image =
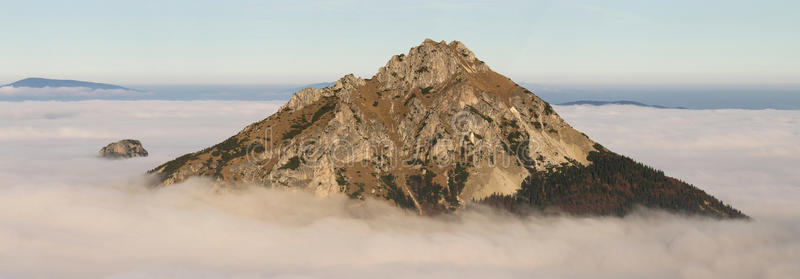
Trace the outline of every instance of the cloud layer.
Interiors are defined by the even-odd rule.
[[[451,216],[424,219],[377,201],[357,202],[344,197],[320,198],[304,193],[271,190],[258,187],[220,190],[201,179],[154,191],[143,187],[148,182],[138,174],[175,156],[215,144],[251,122],[262,119],[277,109],[277,103],[237,102],[127,102],[93,101],[68,103],[48,102],[0,103],[0,131],[23,131],[0,139],[0,278],[41,277],[82,278],[224,277],[243,278],[749,278],[790,278],[800,272],[800,211],[791,203],[799,198],[797,176],[789,171],[800,164],[798,120],[800,111],[704,111],[662,110],[627,107],[555,107],[558,112],[577,128],[612,149],[663,169],[668,173],[695,184],[755,217],[754,221],[709,221],[644,210],[625,218],[530,217],[523,220],[477,206]],[[95,157],[96,151],[108,142],[123,138],[139,138],[152,156],[127,160],[102,160]],[[54,132],[47,134],[26,131],[66,131],[79,128],[83,133]]]
[[[579,106],[575,107],[557,107],[557,111],[577,129],[613,150],[663,170],[668,174],[694,184],[750,215],[759,216],[791,215],[796,216],[800,210],[797,202],[800,197],[800,172],[795,171],[800,164],[800,121],[800,111],[784,110],[663,110],[624,106],[595,107]]]
[[[130,97],[141,93],[135,91],[120,89],[95,89],[84,87],[45,87],[41,88],[6,86],[0,86],[0,97],[5,98],[43,99],[66,98],[111,98]]]

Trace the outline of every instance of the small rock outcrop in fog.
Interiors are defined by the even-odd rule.
[[[122,158],[143,157],[148,156],[148,152],[144,148],[139,140],[125,139],[109,144],[98,151],[100,157],[107,158],[118,159]]]

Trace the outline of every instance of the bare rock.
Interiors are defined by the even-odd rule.
[[[721,217],[743,215],[691,185],[676,180],[610,152],[565,122],[548,103],[503,75],[493,71],[462,43],[426,40],[405,54],[395,55],[368,80],[347,74],[333,85],[322,89],[304,89],[294,94],[289,102],[273,115],[250,125],[223,142],[203,150],[181,156],[150,170],[164,186],[182,182],[191,177],[200,176],[211,178],[221,185],[244,183],[312,192],[321,196],[343,194],[356,199],[375,198],[427,215],[454,211],[473,201],[487,201],[508,207],[554,208],[568,213],[609,215],[629,213],[634,204]],[[569,184],[556,188],[556,183]]]
[[[128,139],[124,139],[110,144],[102,148],[99,152],[99,156],[105,158],[122,158],[143,157],[147,157],[148,153],[143,147],[139,140]]]

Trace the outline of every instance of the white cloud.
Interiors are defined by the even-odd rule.
[[[41,88],[25,87],[3,86],[0,89],[0,97],[15,97],[38,98],[50,98],[73,97],[101,97],[105,98],[110,97],[133,96],[141,93],[136,91],[120,89],[95,89],[84,87],[45,87]]]
[[[109,138],[114,136],[107,133],[89,131],[76,128],[59,128],[43,130],[28,126],[29,127],[5,127],[0,130],[0,140],[14,140],[37,139],[45,139],[50,138],[54,139],[73,138]]]
[[[793,143],[800,140],[797,125],[789,125],[800,117],[797,111],[695,111],[642,109],[630,107],[555,107],[568,121],[608,147],[661,168],[730,201],[756,219],[752,221],[712,221],[645,211],[623,219],[605,218],[533,217],[521,220],[480,207],[440,218],[417,217],[377,201],[357,202],[344,197],[320,198],[303,193],[279,191],[256,187],[219,191],[201,179],[158,190],[148,190],[139,174],[175,156],[217,143],[251,122],[262,119],[277,109],[278,103],[248,102],[121,102],[97,101],[64,103],[52,102],[0,103],[0,130],[26,126],[41,132],[69,126],[107,134],[109,138],[76,138],[70,135],[0,138],[0,278],[48,277],[71,278],[162,278],[166,277],[213,278],[493,278],[791,278],[800,272],[800,229],[796,175],[790,172],[800,161]],[[125,137],[141,138],[151,157],[128,160],[101,160],[93,157],[96,151],[109,140]]]
[[[800,211],[797,201],[800,196],[800,173],[795,171],[800,162],[800,111],[792,110],[689,110],[655,109],[626,106],[605,106],[601,107],[581,106],[557,106],[556,110],[576,128],[607,147],[663,170],[667,173],[694,184],[749,214],[763,215],[788,214]],[[764,207],[765,199],[769,200],[770,206]]]

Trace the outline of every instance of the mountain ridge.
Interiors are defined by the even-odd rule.
[[[305,88],[295,93],[275,114],[245,127],[242,131],[219,144],[175,159],[151,170],[163,186],[179,183],[193,176],[211,177],[220,185],[247,183],[310,191],[322,196],[341,193],[357,199],[371,198],[382,199],[425,216],[454,211],[473,201],[484,201],[489,204],[513,204],[517,207],[552,208],[575,214],[588,215],[627,214],[637,204],[670,210],[719,217],[746,217],[741,213],[688,184],[670,180],[644,166],[640,166],[604,148],[567,124],[549,104],[508,78],[493,71],[460,42],[436,42],[427,38],[421,45],[411,48],[407,54],[394,55],[372,78],[364,79],[349,74],[323,89]],[[549,179],[559,182],[573,194],[556,190],[551,195],[539,196],[530,190],[553,191],[539,183]],[[629,169],[642,170],[629,177],[637,180],[615,178]],[[655,196],[664,196],[667,203],[657,202]],[[600,181],[594,181],[596,174],[603,175]],[[603,162],[604,166],[592,166],[594,162]]]
[[[639,102],[635,101],[626,100],[608,101],[586,100],[579,100],[577,101],[568,102],[557,104],[561,106],[586,105],[598,106],[609,105],[631,105],[635,106],[656,108],[663,109],[688,109],[684,107],[671,107],[656,105],[652,105]]]

